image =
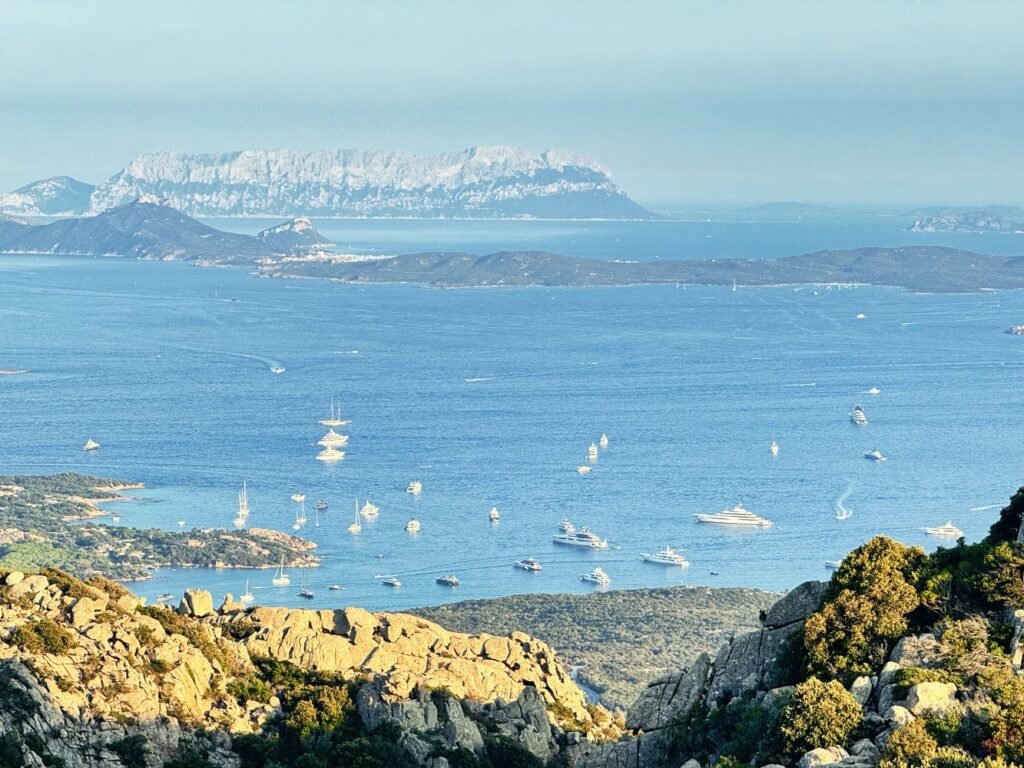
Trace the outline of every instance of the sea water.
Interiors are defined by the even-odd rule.
[[[983,536],[1006,498],[1024,481],[1023,341],[1002,331],[1024,318],[1024,292],[926,296],[888,288],[638,286],[629,288],[436,290],[406,285],[352,286],[321,281],[256,279],[245,271],[110,259],[0,257],[0,368],[30,369],[24,376],[0,376],[0,473],[84,472],[147,484],[117,506],[123,526],[232,527],[238,489],[247,480],[252,511],[247,524],[292,532],[296,491],[306,494],[307,523],[299,534],[316,542],[322,565],[306,574],[317,597],[309,602],[296,596],[302,574],[293,568],[291,587],[272,588],[270,570],[163,569],[132,588],[149,598],[193,586],[240,595],[247,579],[258,603],[386,609],[527,592],[589,592],[579,576],[600,565],[618,589],[686,584],[786,589],[806,579],[828,577],[825,565],[879,532],[931,549],[942,542],[921,530],[951,520],[973,541]],[[333,466],[314,460],[332,396],[351,421],[346,460]],[[775,522],[770,529],[740,530],[697,524],[692,516],[738,503]],[[557,546],[551,539],[564,516],[608,539],[608,551],[585,551]],[[679,548],[691,563],[684,570],[643,563],[640,553]],[[382,509],[356,536],[345,530],[366,497]],[[575,471],[602,432],[611,440],[587,477]],[[517,571],[513,562],[532,555],[543,563],[540,573]],[[870,425],[854,427],[847,415],[862,402]],[[455,590],[434,581],[449,572],[462,580]],[[313,504],[318,498],[330,502],[315,528]],[[877,446],[889,460],[870,463],[862,454]],[[411,479],[424,483],[420,498],[404,492]],[[93,454],[80,451],[87,437],[104,445]],[[849,520],[835,520],[837,503],[854,511]],[[422,522],[419,535],[403,531],[410,517]],[[382,586],[384,575],[398,575],[401,588]],[[487,520],[491,506],[500,508],[500,523]]]

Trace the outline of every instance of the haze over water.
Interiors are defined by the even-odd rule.
[[[147,483],[137,500],[116,506],[124,525],[230,527],[239,484],[249,481],[252,525],[292,531],[295,490],[306,493],[309,522],[300,534],[318,542],[324,566],[309,573],[319,608],[353,604],[385,609],[533,591],[589,592],[578,576],[600,564],[617,588],[687,584],[783,589],[828,574],[822,565],[879,532],[931,549],[940,542],[920,530],[952,519],[972,541],[984,535],[999,507],[1021,482],[1024,411],[1022,339],[1002,333],[1010,323],[1024,322],[1024,294],[916,295],[893,289],[659,287],[440,291],[404,285],[350,286],[320,281],[257,280],[243,271],[117,260],[0,256],[0,367],[31,369],[26,376],[0,377],[0,458],[7,472],[42,473],[71,470]],[[715,224],[702,224],[337,222],[324,229],[345,250],[397,253],[446,247],[479,251],[520,246],[609,258],[628,244],[630,258],[705,256],[701,242],[721,256],[765,257],[842,245],[877,244],[876,231],[856,226]],[[297,604],[300,572],[292,570],[292,587],[272,589],[270,571],[165,570],[132,588],[149,597],[194,586],[239,595],[247,577],[260,604]],[[332,395],[352,421],[346,461],[325,467],[313,457]],[[737,531],[695,524],[692,515],[739,503],[776,522],[771,530]],[[613,544],[608,552],[569,551],[550,542],[561,517],[590,527]],[[891,236],[1013,254],[1021,250],[1015,236],[912,236],[886,224]],[[666,569],[642,563],[639,555],[671,544],[691,560],[689,569]],[[368,496],[382,509],[358,537],[346,533],[356,502]],[[588,478],[575,474],[589,444],[605,431],[612,442]],[[856,402],[864,403],[871,424],[857,429],[846,416]],[[513,570],[512,562],[530,555],[542,561],[541,574]],[[845,492],[852,519],[835,521],[835,502]],[[433,582],[444,573],[458,574],[463,584],[453,591]],[[319,529],[312,527],[314,500],[330,502]],[[861,457],[876,445],[890,460],[878,465]],[[404,586],[389,590],[375,576],[399,574]],[[80,452],[87,436],[104,444],[94,455]],[[404,493],[413,478],[425,485],[419,500]],[[423,523],[417,537],[402,530],[413,515]],[[492,504],[502,511],[498,526],[486,520]],[[782,449],[774,459],[767,448],[774,438]]]

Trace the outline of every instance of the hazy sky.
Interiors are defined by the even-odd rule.
[[[0,0],[0,189],[7,190],[39,177],[66,173],[94,183],[109,176],[136,154],[154,150],[223,151],[245,148],[379,148],[432,153],[479,144],[515,144],[534,149],[561,147],[594,156],[612,171],[619,185],[641,202],[790,200],[1024,204],[1024,3],[1014,1],[778,0],[516,2],[260,2],[253,0],[78,2]]]

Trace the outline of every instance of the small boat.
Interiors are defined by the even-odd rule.
[[[303,576],[302,581],[298,595],[299,596],[305,599],[312,599],[315,597],[314,593],[309,586],[306,577],[304,573]]]
[[[866,315],[863,313],[859,313],[856,315],[856,319],[860,320],[865,319]]]
[[[177,524],[179,528],[183,528],[186,524],[186,520],[182,520],[178,519]]]
[[[935,536],[960,538],[964,535],[963,531],[954,525],[950,520],[946,523],[937,527],[927,527],[923,529],[927,534]]]
[[[418,533],[421,527],[419,521],[415,519],[410,519],[407,523],[405,527],[405,531],[409,533]]]
[[[666,547],[654,554],[642,553],[642,559],[646,562],[672,566],[685,567],[689,565],[689,563],[684,556],[667,545]]]
[[[272,366],[270,369],[271,372],[275,374],[282,374],[285,372],[286,368],[282,366]]]
[[[306,499],[305,494],[298,492],[292,494],[290,498],[297,503],[303,502]]]
[[[588,461],[592,462],[596,462],[598,457],[598,449],[596,443],[591,443],[588,448],[587,453],[587,457]]]
[[[840,521],[848,519],[853,516],[853,510],[852,510],[844,506],[836,509],[835,519]]]
[[[444,586],[455,587],[459,586],[459,579],[453,573],[436,578],[436,583]]]
[[[592,467],[585,465],[579,465],[576,470],[580,475],[588,475],[592,471]]]
[[[119,522],[121,518],[120,514],[116,512],[115,512],[111,514],[111,521],[114,522]]]
[[[514,563],[514,567],[527,571],[533,572],[542,571],[542,566],[534,557],[529,557]]]
[[[851,422],[859,426],[866,425],[869,423],[863,408],[860,404],[856,404],[849,416]]]
[[[708,574],[712,576],[716,576],[720,575],[720,572],[715,570],[710,570]]]
[[[335,462],[343,460],[345,457],[345,452],[337,450],[336,448],[328,446],[319,452],[316,456],[316,460],[324,462]]]
[[[489,512],[489,518],[490,522],[495,523],[500,522],[500,514],[498,509],[495,505]]]
[[[347,532],[354,534],[359,534],[362,530],[359,503],[357,498],[355,504],[355,517],[354,522],[347,527]]]
[[[838,569],[841,565],[841,561],[833,560],[825,560],[824,563],[825,568],[829,569],[834,570]]]
[[[875,461],[879,462],[883,462],[887,460],[885,456],[876,448],[875,448],[870,451],[868,451],[863,454],[864,458]]]
[[[396,588],[401,586],[401,581],[397,577],[391,576],[393,577],[387,577],[382,580],[382,584],[387,586],[396,587]]]
[[[365,518],[370,519],[376,518],[379,512],[379,507],[367,499],[360,510],[360,514]]]
[[[725,509],[715,514],[695,514],[696,521],[701,523],[748,527],[772,527],[773,522],[757,515],[737,504],[733,509]]]
[[[281,563],[271,583],[275,586],[285,586],[290,584],[290,579],[284,570],[284,558],[282,557]]]
[[[609,445],[609,440],[608,436],[604,433],[602,433],[599,439],[599,444],[602,449],[607,449]]]
[[[233,521],[233,525],[237,528],[243,527],[246,523],[246,517],[241,515],[237,515]]]
[[[409,483],[406,489],[406,492],[415,496],[419,496],[422,492],[423,487],[421,481],[414,480]]]
[[[339,584],[332,584],[327,588],[331,591],[339,591],[343,589],[341,585]]]
[[[580,580],[586,582],[594,583],[604,587],[612,582],[610,578],[599,566],[590,572],[580,576]]]
[[[102,446],[97,442],[90,438],[85,443],[82,448],[83,451],[93,451],[98,449]]]
[[[336,433],[332,427],[317,441],[317,445],[324,447],[339,447],[347,444],[349,440],[349,436]]]
[[[583,528],[569,532],[564,532],[554,535],[553,540],[556,543],[571,546],[593,549],[608,549],[608,540],[602,539],[585,527]]]
[[[172,593],[163,593],[157,596],[156,601],[161,603],[171,601],[176,596]]]
[[[351,423],[351,420],[345,420],[341,418],[340,407],[336,409],[333,399],[332,399],[330,407],[329,418],[318,421],[322,425],[331,427],[340,426],[344,426]]]
[[[322,500],[318,500],[314,506],[315,510],[320,511],[326,510],[328,507],[328,503],[324,500],[320,499]]]
[[[244,593],[240,596],[239,600],[244,604],[251,604],[254,600],[254,596],[251,592],[249,586],[249,582],[250,581],[246,580]]]
[[[318,506],[315,506],[314,521],[314,527],[319,529],[320,525],[319,515],[320,509]]]
[[[563,518],[559,525],[559,531],[563,533],[571,533],[575,531],[575,527],[573,523],[567,518]]]
[[[779,447],[776,441],[773,440],[770,446],[770,452],[773,456],[777,456],[779,452]]]
[[[872,386],[868,391],[867,389],[867,393],[874,396],[880,394],[881,390],[876,386]]]

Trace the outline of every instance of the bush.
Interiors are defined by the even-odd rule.
[[[520,744],[504,736],[494,736],[487,739],[485,744],[487,757],[491,764],[492,768],[543,768],[544,764],[540,759]]]
[[[1008,506],[1001,510],[999,518],[990,528],[989,537],[993,542],[1016,542],[1024,514],[1024,487],[1022,487],[1011,498]]]
[[[228,682],[226,689],[229,694],[235,697],[239,704],[243,705],[248,701],[256,701],[262,703],[268,703],[272,693],[270,687],[256,675],[249,675]]]
[[[75,645],[72,634],[47,617],[39,620],[30,622],[15,628],[9,639],[9,643],[18,647],[23,651],[34,654],[47,653],[58,655],[64,654]]]
[[[930,768],[932,759],[938,754],[939,747],[937,741],[928,732],[924,720],[919,718],[896,729],[886,743],[883,757],[878,768]]]
[[[782,710],[780,727],[785,753],[796,756],[815,748],[836,745],[844,746],[862,721],[862,710],[860,705],[840,683],[835,681],[824,682],[813,677],[795,687],[791,701]]]

